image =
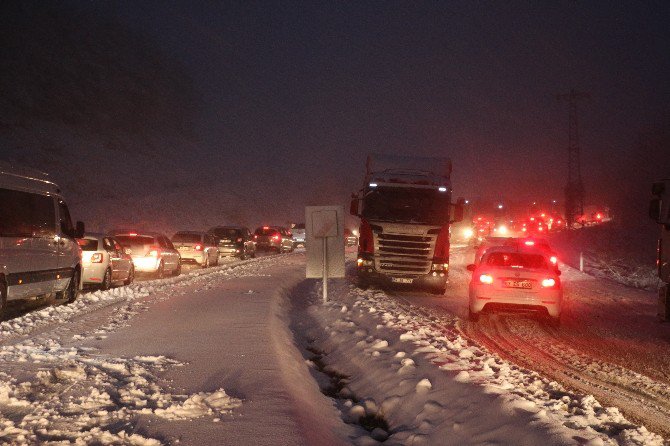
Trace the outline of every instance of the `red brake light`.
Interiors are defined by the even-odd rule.
[[[244,240],[241,238],[237,238],[237,242],[240,243]]]
[[[199,251],[203,250],[203,246],[199,244],[196,244],[194,248],[195,250]]]
[[[527,240],[523,243],[527,246],[534,246],[535,242],[531,240]]]
[[[139,234],[135,233],[129,233],[129,236],[136,236]]]
[[[555,256],[551,256],[550,258],[550,262],[554,265],[558,264],[557,263],[557,257]]]
[[[264,231],[265,230],[269,229],[269,226],[263,226]]]
[[[481,274],[479,278],[480,282],[486,284],[492,284],[493,282],[493,278],[491,275],[487,274]]]
[[[158,257],[160,248],[159,246],[152,246],[149,248],[150,250],[147,254],[147,256],[152,257]]]
[[[374,244],[373,233],[370,225],[365,219],[361,219],[358,252],[360,254],[366,253],[369,254],[374,254]]]
[[[279,234],[275,234],[272,238],[273,240],[278,241],[280,239],[280,235]]]
[[[546,278],[548,279],[543,279],[541,283],[543,288],[551,288],[556,287],[557,283],[555,279],[551,278]]]
[[[104,256],[102,253],[94,253],[91,257],[91,262],[94,263],[102,263]]]

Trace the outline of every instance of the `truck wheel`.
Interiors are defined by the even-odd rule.
[[[552,327],[556,328],[560,327],[561,323],[561,317],[559,313],[559,316],[555,317],[549,316],[549,325]]]
[[[5,280],[0,280],[0,321],[4,315],[7,303],[7,286],[4,281]]]

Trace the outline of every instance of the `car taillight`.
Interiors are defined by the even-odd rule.
[[[151,245],[150,250],[147,254],[147,256],[152,257],[158,257],[159,253],[159,247],[157,246],[152,246]]]
[[[551,256],[550,258],[550,262],[554,265],[558,264],[557,263],[557,257],[555,256]]]
[[[194,249],[197,251],[201,251],[203,250],[203,246],[199,244],[195,245]]]
[[[370,225],[365,219],[361,219],[360,229],[360,233],[358,251],[359,254],[365,253],[370,254],[374,254],[374,244],[373,233]]]
[[[557,282],[555,279],[551,278],[546,278],[548,279],[543,279],[541,283],[542,287],[547,288],[553,288],[557,286]]]
[[[528,240],[523,243],[527,246],[534,246],[535,242],[531,240]]]
[[[484,284],[492,284],[493,282],[493,278],[491,275],[487,274],[481,274],[479,278],[480,282]]]
[[[94,253],[91,257],[91,262],[94,263],[102,263],[104,256],[102,253]]]
[[[272,240],[277,241],[279,241],[280,237],[280,235],[274,235],[272,238]]]
[[[450,226],[446,225],[441,228],[436,241],[435,250],[433,258],[433,263],[447,263],[449,255],[449,248],[450,240],[449,227]]]
[[[238,238],[237,241],[239,243],[240,243],[244,240],[242,238]]]

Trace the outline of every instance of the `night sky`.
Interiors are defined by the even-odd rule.
[[[298,216],[306,204],[342,203],[361,185],[365,158],[369,152],[452,157],[454,166],[454,188],[457,195],[506,200],[561,200],[567,176],[567,104],[557,101],[556,96],[573,88],[591,93],[591,99],[580,103],[582,166],[587,203],[605,203],[620,211],[628,206],[646,208],[650,181],[670,174],[670,5],[665,2],[406,2],[142,2],[134,1],[70,3],[78,8],[121,22],[183,65],[197,91],[196,147],[184,163],[204,172],[224,172],[220,186],[243,193],[246,189],[268,195]]]

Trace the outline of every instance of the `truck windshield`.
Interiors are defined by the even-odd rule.
[[[424,189],[397,187],[382,187],[368,191],[363,200],[363,217],[369,220],[414,223],[436,225],[445,225],[449,220],[450,194],[431,189]]]

